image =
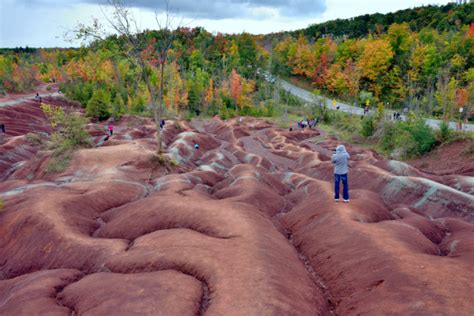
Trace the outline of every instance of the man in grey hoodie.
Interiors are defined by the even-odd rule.
[[[338,202],[339,200],[340,182],[342,179],[343,187],[343,199],[345,203],[349,202],[348,174],[348,162],[350,155],[348,154],[344,145],[338,145],[335,152],[332,157],[332,162],[334,166],[335,184],[335,201]]]

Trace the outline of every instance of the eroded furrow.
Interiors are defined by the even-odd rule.
[[[0,186],[0,192],[5,199],[5,211],[0,214],[0,253],[1,262],[0,299],[0,313],[10,316],[46,305],[44,312],[59,311],[68,314],[230,315],[234,314],[269,315],[435,314],[440,311],[452,314],[474,311],[472,300],[474,279],[471,267],[474,260],[472,195],[450,189],[396,163],[388,163],[373,152],[347,145],[352,157],[350,173],[351,199],[350,204],[334,203],[330,153],[338,141],[319,136],[317,146],[309,140],[320,134],[316,131],[283,131],[264,121],[253,119],[221,121],[216,119],[194,123],[167,124],[162,134],[169,157],[180,163],[180,167],[165,165],[153,155],[154,123],[146,119],[138,121],[128,117],[117,124],[117,133],[101,147],[77,151],[67,172],[46,181],[36,178],[33,183],[20,177],[33,167],[26,162]],[[25,289],[26,297],[49,297],[50,301],[32,299],[23,311],[17,307],[22,296],[11,288]]]

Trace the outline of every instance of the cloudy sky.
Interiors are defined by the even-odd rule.
[[[374,12],[385,13],[416,6],[431,4],[445,4],[451,1],[435,0],[399,0],[393,1],[365,0],[218,0],[169,0],[170,10],[174,11],[176,24],[191,26],[204,26],[209,32],[239,33],[244,31],[257,34],[304,28],[309,25],[337,18],[347,18]],[[93,17],[106,21],[103,17],[108,8],[103,4],[108,0],[0,0],[0,47],[16,47],[20,46],[41,47],[60,47],[79,46],[78,42],[65,42],[63,34],[67,31],[72,29],[80,22],[89,25]],[[125,0],[132,8],[135,18],[140,21],[140,28],[156,29],[155,12],[162,12],[164,0]]]

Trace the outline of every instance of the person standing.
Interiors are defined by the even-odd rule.
[[[332,156],[332,162],[334,166],[335,186],[335,202],[339,201],[340,183],[342,180],[343,188],[343,201],[348,204],[349,200],[348,175],[348,161],[350,157],[346,150],[345,146],[341,144],[337,146],[335,152]]]
[[[114,135],[113,134],[113,128],[114,128],[111,122],[110,124],[109,122],[108,127],[108,128],[110,136]]]
[[[2,123],[0,125],[0,144],[4,144],[3,143],[5,137],[6,131],[5,125],[6,124]]]

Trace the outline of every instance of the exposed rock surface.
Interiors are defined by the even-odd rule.
[[[25,155],[26,161],[7,174],[11,164],[0,170],[6,181],[0,184],[0,196],[6,204],[0,215],[0,315],[64,314],[95,315],[324,315],[335,314],[472,315],[474,311],[474,201],[472,180],[464,181],[462,191],[448,185],[456,175],[430,175],[402,163],[385,160],[373,152],[345,144],[352,156],[350,172],[351,203],[334,203],[330,156],[338,141],[320,137],[318,142],[310,141],[320,133],[316,131],[283,131],[264,121],[253,119],[221,121],[167,122],[162,135],[169,155],[182,166],[166,169],[153,159],[155,125],[149,120],[125,116],[116,126],[113,137],[96,148],[76,151],[66,172],[43,177],[42,164]],[[98,144],[105,132],[98,124],[88,128]]]

